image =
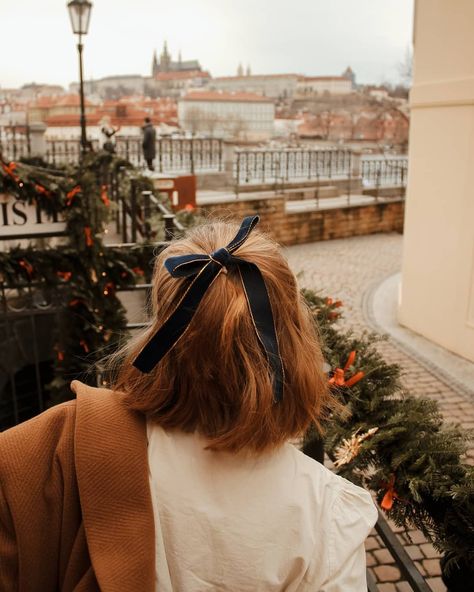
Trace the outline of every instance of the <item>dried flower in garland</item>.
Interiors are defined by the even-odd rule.
[[[360,429],[355,432],[349,439],[344,439],[339,447],[335,450],[334,455],[335,459],[334,466],[338,468],[350,462],[358,456],[362,443],[376,433],[379,429],[378,427],[374,427],[363,433],[359,433]]]

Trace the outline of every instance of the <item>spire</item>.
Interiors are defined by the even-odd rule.
[[[181,65],[182,59],[181,50],[179,50],[178,59],[178,61]]]
[[[243,76],[244,72],[243,67],[241,63],[239,63],[237,71],[237,76]]]
[[[246,76],[251,76],[251,68],[249,63],[247,66],[246,72]]]
[[[164,72],[165,72],[169,71],[170,67],[171,60],[171,56],[168,50],[167,42],[165,39],[162,53],[160,57],[160,70]]]
[[[159,65],[157,55],[156,48],[153,53],[152,70],[152,76],[154,76],[158,73],[159,69]]]

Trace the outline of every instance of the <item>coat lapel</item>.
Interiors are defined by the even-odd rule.
[[[148,476],[146,425],[144,417],[126,408],[121,402],[120,395],[106,389],[96,389],[75,381],[70,386],[77,396],[75,443],[75,463],[84,525],[92,564],[101,592],[153,592],[155,587],[155,540],[153,511]]]

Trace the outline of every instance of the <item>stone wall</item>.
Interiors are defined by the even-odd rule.
[[[375,202],[369,205],[359,205],[347,206],[339,208],[286,213],[285,205],[286,201],[284,196],[275,196],[274,198],[258,199],[260,198],[229,200],[224,203],[201,206],[200,211],[206,215],[239,221],[245,216],[258,213],[261,217],[261,229],[271,234],[275,240],[284,245],[290,245],[332,239],[384,232],[403,232],[404,206],[404,200],[400,199],[387,202]]]

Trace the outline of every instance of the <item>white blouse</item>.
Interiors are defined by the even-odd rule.
[[[197,434],[187,434],[177,431],[164,431],[161,427],[148,423],[148,457],[156,536],[156,590],[160,592],[274,592],[366,592],[364,541],[377,519],[377,512],[370,496],[365,490],[336,475],[288,443],[276,451],[256,457],[204,450],[205,440]]]

